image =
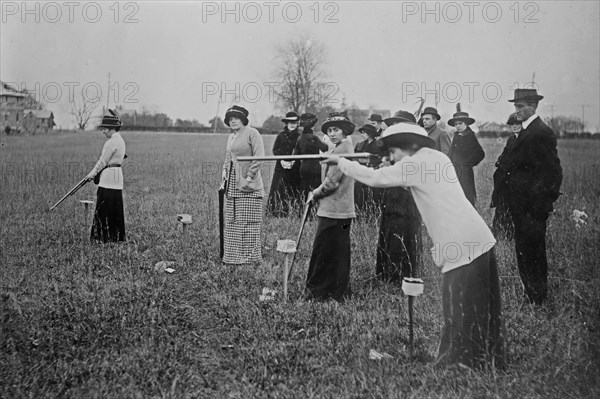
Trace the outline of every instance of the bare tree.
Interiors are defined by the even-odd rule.
[[[274,90],[281,108],[285,111],[294,111],[300,113],[306,112],[306,110],[320,108],[329,104],[337,93],[337,86],[332,82],[325,82],[323,67],[326,60],[324,46],[304,33],[283,45],[276,47],[276,77],[280,84]]]
[[[86,127],[92,115],[98,106],[99,105],[99,101],[92,102],[85,98],[82,93],[81,98],[73,98],[73,102],[71,104],[71,114],[74,116],[79,130],[85,130]]]

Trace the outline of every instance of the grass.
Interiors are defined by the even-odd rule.
[[[600,144],[596,141],[559,141],[559,150],[565,174],[562,193],[548,227],[548,252],[550,267],[551,305],[542,309],[520,305],[521,292],[512,242],[500,241],[497,250],[500,268],[510,365],[506,372],[476,371],[461,368],[437,369],[432,366],[441,329],[440,274],[425,250],[422,276],[426,282],[424,295],[415,300],[415,350],[412,358],[408,350],[407,302],[398,286],[379,283],[374,278],[376,219],[361,217],[352,226],[352,298],[345,303],[307,303],[300,300],[315,223],[308,222],[290,289],[291,301],[281,301],[283,256],[275,250],[276,239],[295,238],[300,220],[295,215],[285,219],[265,218],[263,226],[263,262],[254,268],[225,268],[218,260],[217,189],[226,137],[208,135],[127,133],[126,185],[125,189],[127,244],[100,246],[88,244],[89,222],[78,199],[94,199],[95,187],[89,184],[51,213],[45,210],[91,169],[105,139],[92,134],[1,138],[0,245],[0,397],[95,397],[152,398],[220,397],[385,398],[391,397],[588,398],[600,396],[600,276],[598,264],[600,176],[598,162]],[[504,144],[493,140],[482,140],[487,155],[477,174],[479,211],[489,223],[493,214],[488,208],[494,163]],[[175,260],[175,274],[155,273],[151,267],[160,260]],[[194,221],[184,238],[175,216],[180,213],[192,213]],[[589,224],[577,229],[570,219],[572,209],[586,210]],[[263,286],[280,291],[275,302],[258,302]],[[377,361],[368,359],[370,348],[394,357]],[[264,164],[264,182],[269,185],[273,165]],[[265,137],[265,148],[271,148],[273,137]],[[424,249],[432,244],[425,238]]]

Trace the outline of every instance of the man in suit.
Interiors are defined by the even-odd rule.
[[[383,120],[382,115],[378,114],[371,114],[369,118],[368,119],[368,123],[376,128],[377,134],[376,132],[376,137],[380,137],[382,133],[383,129],[382,128]]]
[[[553,202],[557,200],[560,194],[559,190],[562,182],[562,169],[557,151],[557,143],[555,135],[551,128],[544,123],[536,113],[539,101],[543,98],[535,89],[515,89],[514,99],[508,101],[514,103],[516,117],[522,124],[523,129],[513,139],[508,142],[496,164],[497,168],[494,177],[494,191],[492,195],[492,206],[495,206],[494,199],[502,196],[508,203],[508,208],[513,220],[516,253],[519,272],[525,289],[525,294],[530,303],[543,304],[547,298],[547,262],[545,236],[547,219],[553,208]]]
[[[442,152],[446,155],[448,155],[450,151],[452,143],[452,138],[451,134],[437,125],[437,123],[441,118],[435,107],[426,107],[423,111],[418,124],[425,128],[428,133],[428,136],[435,141],[435,149]]]

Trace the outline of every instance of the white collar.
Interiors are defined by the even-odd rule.
[[[522,122],[523,129],[526,129],[538,116],[535,112],[534,114],[530,116],[527,120]]]

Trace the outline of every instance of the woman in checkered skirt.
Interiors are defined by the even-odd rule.
[[[227,264],[247,264],[261,260],[261,234],[264,188],[260,170],[261,162],[237,162],[237,156],[264,156],[264,147],[262,137],[256,129],[248,126],[248,112],[245,108],[235,105],[226,111],[224,122],[233,130],[227,141],[227,147],[222,178],[227,181],[226,188],[224,239],[224,251],[223,262]]]

